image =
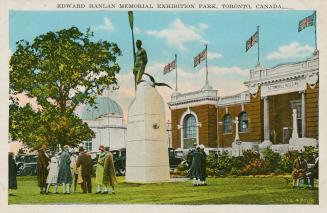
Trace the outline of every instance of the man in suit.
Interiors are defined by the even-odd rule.
[[[77,167],[81,167],[81,174],[83,182],[82,183],[82,189],[83,193],[91,193],[92,191],[91,181],[92,169],[92,160],[90,155],[86,152],[82,146],[78,148],[80,149],[79,150],[80,154],[79,154],[76,165]]]

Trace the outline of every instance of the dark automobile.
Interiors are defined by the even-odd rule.
[[[37,173],[37,155],[17,155],[16,157],[17,171],[17,175],[19,176],[23,176],[30,175],[28,176],[36,175]]]
[[[123,148],[116,150],[112,150],[111,153],[113,154],[113,158],[115,166],[116,174],[119,175],[125,175],[126,169],[126,149],[124,148]]]
[[[125,175],[126,161],[126,149],[124,148],[120,149],[114,150],[109,151],[112,153],[115,166],[116,175]],[[98,157],[98,153],[96,152],[90,152],[93,164],[93,174],[91,175],[95,176],[96,166],[97,161]]]
[[[113,150],[109,151],[113,154],[114,165],[115,164],[116,175],[125,175],[126,171],[126,148],[120,148],[122,149]],[[172,148],[168,148],[169,161],[169,165],[171,169],[173,169],[177,167],[183,160],[183,157],[179,154]],[[96,156],[92,157],[94,164],[95,162],[94,166],[96,166]]]
[[[174,169],[175,168],[183,161],[183,157],[179,154],[172,148],[168,148],[169,161],[169,165],[171,169]]]

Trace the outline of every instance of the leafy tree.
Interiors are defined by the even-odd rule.
[[[41,116],[40,112],[34,111],[31,105],[29,104],[28,104],[24,106],[20,106],[16,103],[11,103],[9,107],[9,129],[10,135],[12,140],[18,140],[32,146],[33,148],[33,143],[36,143],[35,138],[36,130],[39,128],[40,124],[40,116]]]
[[[23,116],[27,123],[21,133],[10,131],[11,135],[23,142],[35,146],[41,143],[68,145],[73,145],[85,140],[91,139],[94,135],[87,125],[82,122],[74,113],[77,106],[86,103],[94,105],[96,96],[101,94],[106,89],[118,89],[116,75],[120,69],[116,59],[122,53],[116,43],[104,41],[92,41],[93,33],[88,30],[84,34],[75,27],[54,32],[49,32],[35,38],[31,44],[27,41],[23,40],[16,42],[16,50],[13,54],[10,60],[10,84],[11,98],[17,94],[22,93],[31,98],[35,98],[40,109],[34,110],[29,106],[26,108],[18,106],[11,107],[18,112],[11,117],[11,124],[15,124],[19,118],[15,115]],[[29,131],[33,125],[32,136],[28,139],[21,134]],[[34,111],[29,115],[24,111]],[[31,120],[29,117],[37,116]],[[12,126],[11,130],[16,129]]]
[[[273,172],[277,169],[278,165],[281,160],[281,158],[280,154],[275,152],[269,148],[267,148],[263,150],[263,155],[265,163],[265,167],[269,170],[267,171]]]

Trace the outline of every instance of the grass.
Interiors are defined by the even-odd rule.
[[[81,190],[79,186],[77,192],[69,195],[59,194],[40,195],[37,185],[36,177],[29,177],[18,177],[18,190],[14,191],[17,196],[9,196],[9,204],[177,204],[181,205],[224,204],[318,204],[318,189],[292,189],[291,184],[287,185],[285,180],[281,177],[238,177],[216,178],[208,178],[207,182],[209,186],[193,187],[191,181],[149,184],[138,184],[124,183],[124,177],[119,177],[115,195],[87,194],[80,194]],[[93,184],[93,194],[95,191],[95,184]],[[61,193],[61,186],[57,189]]]

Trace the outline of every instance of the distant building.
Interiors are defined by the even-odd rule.
[[[83,109],[81,117],[89,126],[95,133],[97,136],[90,141],[83,142],[85,147],[88,151],[98,151],[98,147],[101,145],[108,146],[113,149],[125,148],[126,142],[126,127],[123,121],[123,113],[122,109],[118,103],[108,97],[100,96],[96,98],[96,105],[92,107],[90,105],[86,105]]]
[[[289,144],[291,136],[296,137],[293,128],[293,109],[296,109],[296,122],[298,137],[310,141],[318,141],[318,112],[319,90],[319,57],[316,51],[312,57],[300,62],[281,64],[271,68],[264,68],[259,65],[250,71],[249,76],[249,80],[243,83],[249,88],[246,91],[230,96],[223,97],[219,96],[217,90],[213,89],[210,85],[205,85],[202,90],[186,93],[173,93],[171,100],[168,104],[171,110],[172,147],[176,148],[190,148],[194,143],[202,144],[206,147],[216,148],[220,147],[233,147],[233,142],[237,141],[248,142],[259,146],[265,144]]]

